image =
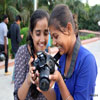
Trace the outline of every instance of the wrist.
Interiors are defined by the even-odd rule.
[[[25,80],[27,85],[30,86],[32,84],[29,77],[29,74],[27,74],[26,79],[27,80]]]
[[[62,80],[62,77],[60,72],[58,72],[58,78],[57,82],[59,85]]]

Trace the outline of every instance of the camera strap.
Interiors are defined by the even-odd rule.
[[[80,38],[77,38],[75,44],[74,49],[72,54],[72,58],[69,70],[67,74],[67,76],[63,76],[64,80],[66,78],[70,78],[72,75],[74,71],[75,66],[78,54],[81,43],[79,39]]]
[[[58,68],[60,68],[59,64],[57,62],[60,58],[61,56],[59,52],[53,57],[54,59],[54,61]]]

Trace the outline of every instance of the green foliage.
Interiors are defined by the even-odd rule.
[[[22,45],[26,44],[26,39],[28,32],[28,27],[23,27],[25,28],[22,28],[20,33],[24,35],[24,36],[20,44],[21,45]],[[8,39],[8,41],[9,45],[8,43],[9,49],[9,55],[12,55],[12,59],[13,57],[11,44],[11,39]]]
[[[96,5],[92,7],[89,6],[88,1],[88,0],[87,1],[87,3],[85,4],[82,3],[81,0],[38,0],[38,8],[42,8],[48,11],[49,12],[51,12],[53,8],[54,8],[56,4],[67,4],[71,10],[73,14],[77,14],[78,17],[79,29],[85,29],[98,31],[99,29],[99,25],[98,27],[97,23],[100,19],[100,5]],[[23,27],[28,26],[30,18],[30,17],[32,14],[34,10],[34,0],[0,0],[0,22],[3,14],[8,14],[10,21],[11,22],[15,21],[14,20],[14,17],[19,14],[20,14],[22,18],[23,24],[20,25]]]
[[[21,45],[26,44],[26,39],[29,29],[28,27],[23,27],[25,28],[22,28],[20,32],[22,36],[23,34],[24,36],[20,44]]]
[[[80,36],[80,40],[84,40],[92,38],[96,36],[95,34],[88,34],[84,36]]]
[[[11,43],[11,39],[8,39],[8,43],[9,51],[9,55],[11,55],[11,49],[12,51]]]
[[[8,16],[11,16],[9,17],[10,21],[14,21],[16,16],[20,14],[20,13],[15,7],[11,6],[9,6],[7,10],[8,14]]]

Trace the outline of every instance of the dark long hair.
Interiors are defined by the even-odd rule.
[[[48,22],[49,18],[49,15],[45,10],[39,9],[35,11],[32,15],[30,19],[30,23],[29,32],[27,38],[27,42],[30,47],[31,51],[31,55],[34,59],[35,58],[34,53],[35,53],[33,40],[31,36],[30,32],[34,34],[33,31],[38,21],[44,18],[46,18]],[[37,97],[39,93],[40,92],[36,89],[36,85],[34,85],[32,84],[30,88],[32,98],[37,98]]]

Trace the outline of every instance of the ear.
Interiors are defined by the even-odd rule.
[[[63,27],[62,29],[64,34],[69,35],[71,34],[72,30],[72,25],[69,21],[64,29]]]
[[[66,27],[67,27],[68,34],[71,34],[73,30],[72,25],[70,22],[68,22]]]

